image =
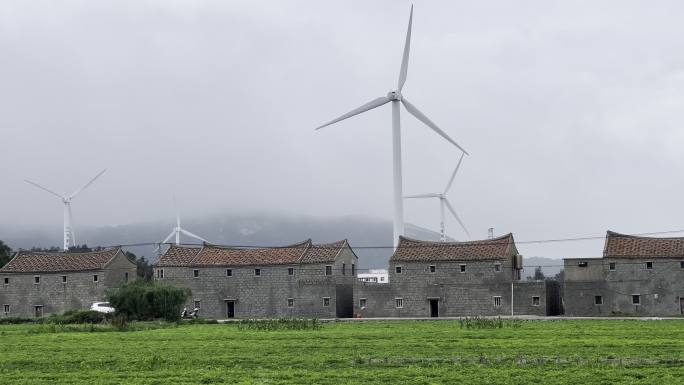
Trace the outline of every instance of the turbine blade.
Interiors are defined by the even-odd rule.
[[[404,198],[439,198],[439,194],[429,193],[425,194],[421,194],[409,195],[405,195]]]
[[[180,227],[180,216],[178,207],[176,199],[175,192],[172,196],[173,204],[176,215],[176,224],[179,229]]]
[[[452,174],[450,179],[443,193],[444,194],[446,194],[452,185],[453,182],[455,178],[457,172],[460,167],[460,166],[465,155],[463,152],[459,160],[455,169]]]
[[[468,236],[469,238],[470,236],[470,235],[467,229],[462,221],[448,200],[445,197],[444,201],[448,209],[453,215]]]
[[[104,169],[93,178],[86,184],[82,187],[71,194],[69,198],[73,198],[79,193],[88,187],[106,171],[108,170],[106,169]]]
[[[408,112],[415,116],[419,120],[428,126],[441,136],[454,145],[466,154],[468,154],[467,151],[460,146],[443,131],[433,122],[428,118],[406,99],[402,97],[401,101],[404,105]]]
[[[186,235],[202,241],[207,243],[211,243],[210,242],[203,238],[188,231],[183,229],[179,230]]]
[[[316,128],[316,130],[327,126],[359,114],[364,112],[378,107],[388,103],[391,99],[386,96],[380,97],[373,100],[335,119]]]
[[[39,188],[58,197],[61,199],[63,199],[65,198],[61,195],[49,189],[31,181],[27,180],[24,181]]]
[[[409,57],[410,49],[411,35],[412,25],[413,5],[411,5],[411,8],[409,21],[405,43],[403,54],[398,83],[398,90],[401,91],[405,82],[407,77],[407,73]]]
[[[161,242],[159,243],[162,244],[168,243],[169,240],[174,236],[176,232],[175,229]]]

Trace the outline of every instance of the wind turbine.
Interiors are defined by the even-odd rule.
[[[47,192],[56,196],[61,199],[64,206],[63,209],[63,250],[68,251],[70,246],[76,246],[75,234],[71,224],[72,214],[71,207],[71,203],[74,197],[89,186],[108,169],[104,169],[82,187],[74,192],[70,195],[62,195],[29,180],[24,181],[35,186]]]
[[[171,238],[175,237],[175,244],[180,246],[180,237],[181,233],[185,235],[207,243],[211,243],[209,241],[182,228],[180,218],[179,211],[176,202],[175,195],[173,198],[174,206],[176,213],[176,225],[171,232],[162,242],[161,241],[156,249],[157,252],[161,248],[161,244],[168,243]]]
[[[460,158],[456,166],[446,187],[442,193],[433,193],[410,195],[404,197],[407,198],[438,198],[440,203],[440,242],[446,242],[445,225],[445,207],[448,209],[461,226],[467,235],[470,236],[469,232],[449,201],[446,196],[447,193],[451,187],[455,178],[457,172],[463,160],[465,153],[463,153]]]
[[[394,242],[398,242],[398,237],[404,234],[402,186],[401,130],[400,125],[400,101],[407,111],[434,131],[466,154],[467,152],[426,116],[421,112],[402,95],[401,91],[406,81],[410,47],[413,7],[412,5],[410,15],[398,81],[397,89],[389,92],[386,96],[379,97],[331,121],[316,128],[316,130],[381,106],[392,101],[392,132],[393,154],[393,193],[394,211],[393,230]]]

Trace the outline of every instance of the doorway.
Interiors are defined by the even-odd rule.
[[[680,297],[680,310],[682,315],[684,315],[684,297]]]
[[[227,300],[225,301],[226,305],[226,317],[229,318],[234,318],[235,316],[235,301],[231,300]]]
[[[37,317],[42,317],[43,315],[43,306],[37,305],[39,306],[34,306],[34,316]]]
[[[430,317],[439,317],[439,300],[437,299],[429,299],[430,311]]]

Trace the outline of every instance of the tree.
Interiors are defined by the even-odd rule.
[[[545,278],[545,276],[542,270],[542,268],[543,267],[539,266],[535,268],[535,270],[533,278],[535,280],[544,280]]]
[[[2,241],[0,239],[0,267],[4,266],[7,262],[8,263],[11,258],[12,252],[11,248]]]
[[[153,268],[151,264],[146,260],[144,256],[138,258],[133,252],[126,251],[125,254],[129,259],[131,261],[135,263],[137,267],[137,276],[145,281],[151,281],[153,276]]]
[[[190,288],[180,288],[154,281],[149,281],[138,280],[124,285],[119,288],[108,291],[107,296],[108,300],[116,310],[117,315],[123,315],[129,320],[145,320],[164,319],[170,321],[177,321],[180,317],[181,309],[191,294]]]

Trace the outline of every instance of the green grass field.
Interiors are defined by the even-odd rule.
[[[0,325],[0,384],[203,384],[226,383],[253,384],[359,384],[363,383],[418,384],[684,384],[684,321],[611,321],[579,321],[523,322],[517,327],[490,329],[462,329],[457,321],[417,322],[408,321],[323,324],[319,330],[285,331],[244,331],[236,325],[184,325],[137,331],[119,332],[75,325],[68,330],[42,325]]]

